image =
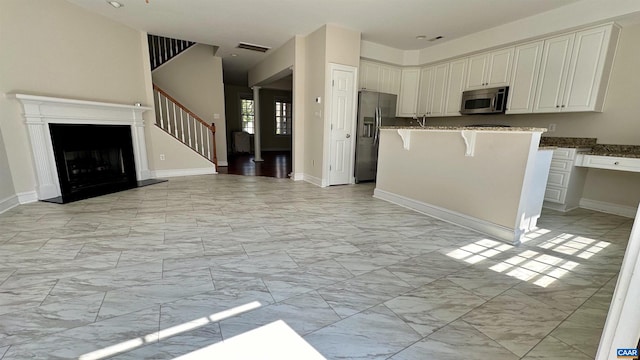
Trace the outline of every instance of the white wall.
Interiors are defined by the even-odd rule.
[[[304,137],[301,139],[296,138],[297,142],[301,140],[304,145],[304,173],[306,177],[311,176],[317,180],[322,178],[323,150],[324,128],[324,101],[321,105],[315,102],[316,97],[324,98],[325,94],[326,58],[326,25],[306,37],[305,68],[305,96],[304,100],[305,108],[305,120]]]
[[[141,47],[143,46],[139,32],[95,14],[90,13],[63,0],[3,0],[0,4],[0,46],[2,53],[0,60],[0,93],[11,93],[15,92],[130,104],[143,101],[146,97]],[[32,157],[21,107],[18,101],[0,98],[0,125],[16,193],[34,191],[35,182]]]
[[[259,85],[271,82],[271,80],[278,80],[273,78],[286,71],[294,65],[295,51],[295,38],[292,38],[282,46],[270,52],[269,56],[267,57],[250,70],[248,74],[248,81],[249,87],[253,87],[255,85]]]
[[[222,70],[222,59],[214,55],[214,50],[212,46],[200,44],[196,44],[172,60],[152,72],[153,82],[186,107],[208,123],[215,123],[216,129],[216,146],[218,162],[223,166],[227,164],[227,147],[223,77]],[[185,157],[180,153],[175,156],[170,152],[165,155],[165,161],[159,160],[159,156],[150,159],[150,165],[155,169],[163,169],[197,168],[205,165],[198,158],[189,156]],[[155,141],[153,145],[155,154],[162,150],[162,145]],[[219,118],[215,119],[214,114],[218,114]]]
[[[0,130],[0,213],[2,210],[2,201],[13,196],[14,196],[15,192],[12,179],[8,160],[3,139],[1,129]]]

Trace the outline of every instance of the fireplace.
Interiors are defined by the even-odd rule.
[[[61,196],[53,201],[64,203],[137,187],[136,175],[130,126],[116,125],[111,126],[105,125],[49,124],[51,139],[61,192]]]
[[[37,199],[55,202],[67,202],[133,187],[147,185],[158,182],[151,175],[148,167],[145,140],[145,127],[142,113],[152,109],[136,103],[132,105],[50,97],[26,94],[10,94],[8,98],[14,98],[22,103],[32,151]]]

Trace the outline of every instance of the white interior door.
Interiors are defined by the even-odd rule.
[[[356,114],[355,109],[355,68],[332,64],[331,69],[330,128],[330,140],[329,185],[333,185],[348,184],[352,182],[353,174],[353,168],[355,131],[354,127]]]

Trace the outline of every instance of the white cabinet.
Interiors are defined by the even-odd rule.
[[[397,104],[397,116],[402,117],[413,117],[417,115],[417,108],[419,87],[420,75],[420,68],[404,68],[401,72],[401,79],[400,92]]]
[[[614,55],[617,37],[619,30],[618,26],[609,25],[560,36],[545,40],[542,62],[538,79],[536,97],[533,112],[584,111],[602,111],[603,104]]]
[[[379,81],[378,79],[380,71],[380,64],[366,61],[360,61],[359,78],[359,89],[363,90],[378,91],[379,87]]]
[[[544,207],[560,211],[568,211],[578,207],[582,192],[586,175],[586,169],[578,167],[576,167],[576,160],[579,153],[588,151],[588,149],[564,148],[557,148],[554,152],[551,162],[544,199]]]
[[[447,84],[447,78],[449,70],[449,63],[445,63],[437,65],[423,68],[420,73],[419,95],[417,115],[430,117],[437,116],[444,116],[445,111]]]
[[[399,67],[384,64],[365,60],[361,60],[360,65],[359,89],[364,90],[375,91],[394,94],[398,95],[400,91],[400,83],[401,71]]]
[[[460,112],[462,93],[464,89],[464,85],[467,69],[468,59],[464,59],[453,61],[449,63],[449,69],[447,79],[447,86],[444,114],[446,116],[461,116]]]
[[[511,70],[514,48],[509,48],[487,53],[476,55],[469,58],[469,69],[465,84],[465,90],[478,89],[488,87],[508,86],[510,82]]]
[[[530,113],[533,111],[538,76],[542,59],[543,45],[543,41],[536,42],[515,47],[513,63],[512,67],[511,84],[509,90],[506,114]]]
[[[534,105],[534,112],[555,112],[560,111],[563,94],[575,35],[571,34],[553,38],[545,41],[544,44],[543,57],[537,85],[536,99]]]

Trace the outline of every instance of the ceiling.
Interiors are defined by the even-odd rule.
[[[423,48],[573,3],[580,0],[314,0],[278,0],[274,1],[250,0],[148,0],[148,4],[143,0],[117,0],[125,6],[118,9],[111,6],[104,0],[66,0],[86,9],[148,33],[218,46],[217,55],[223,58],[225,83],[246,85],[246,72],[267,55],[235,48],[240,41],[277,48],[296,35],[307,35],[327,23],[361,31],[362,39],[403,50],[414,50]],[[415,39],[419,35],[424,35],[428,39],[439,35],[445,38],[434,42]]]

